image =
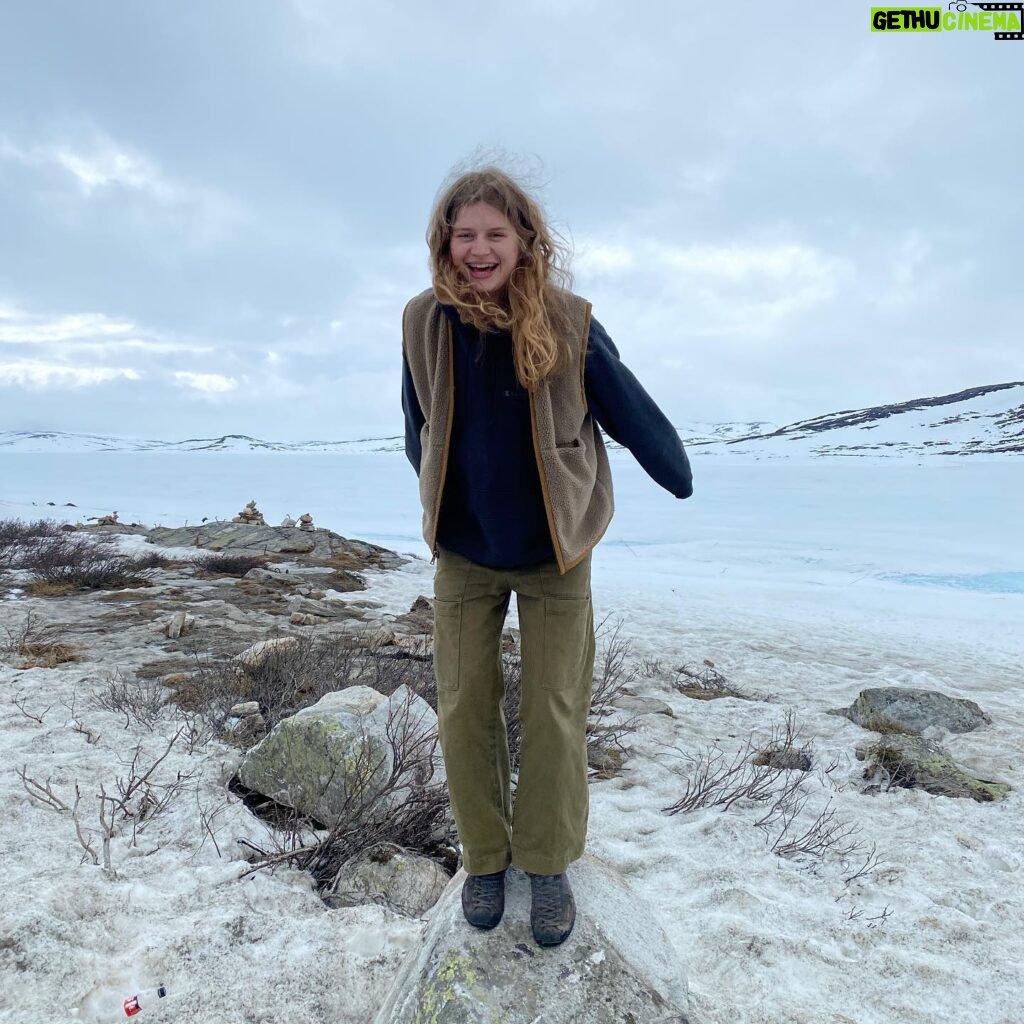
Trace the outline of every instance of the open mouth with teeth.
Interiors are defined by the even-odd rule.
[[[466,263],[466,267],[470,275],[474,279],[484,279],[488,277],[498,269],[499,263],[473,264]]]

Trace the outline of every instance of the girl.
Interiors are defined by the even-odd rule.
[[[527,872],[531,882],[531,927],[539,945],[559,945],[572,931],[576,909],[565,868],[583,854],[588,817],[586,722],[590,703],[595,650],[590,557],[614,513],[612,480],[602,430],[631,451],[652,478],[680,499],[692,494],[690,465],[678,434],[627,368],[586,301],[572,293],[564,250],[555,240],[536,201],[506,173],[491,167],[458,176],[441,191],[427,231],[433,286],[410,301],[403,314],[403,391],[407,454],[419,477],[424,537],[436,560],[434,649],[439,735],[466,874],[462,906],[470,925],[493,929],[503,915],[505,871],[512,863]],[[516,592],[521,634],[521,752],[515,804],[511,800],[501,647],[502,631],[512,591]]]

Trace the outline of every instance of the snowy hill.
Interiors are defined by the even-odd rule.
[[[933,454],[952,455],[992,454],[1024,454],[1024,381],[972,388],[952,394],[829,414],[787,425],[769,432],[760,432],[724,442],[733,451],[744,454],[829,456],[886,455],[892,456]],[[697,447],[708,443],[696,437],[689,442]]]
[[[687,424],[676,428],[686,445],[701,453],[734,453],[761,457],[888,456],[1024,454],[1024,381],[970,388],[950,395],[921,398],[899,403],[831,413],[779,427],[764,421]],[[260,451],[357,453],[405,450],[402,436],[328,441],[276,442],[239,434],[171,441],[59,432],[0,431],[0,451],[35,453],[103,451],[234,452]],[[620,448],[608,439],[609,448]]]

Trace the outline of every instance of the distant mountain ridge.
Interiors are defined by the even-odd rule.
[[[855,455],[859,454],[916,455],[1024,454],[1024,381],[974,387],[950,394],[828,414],[773,429],[726,440],[724,444],[739,452],[753,448],[766,452],[778,450],[777,441],[804,442],[796,447],[809,455]],[[702,445],[703,441],[694,438],[691,444]]]
[[[680,438],[697,453],[726,452],[761,457],[882,455],[887,456],[1024,454],[1024,380],[970,388],[951,394],[831,413],[781,426],[761,421],[692,424],[677,428]],[[32,453],[105,451],[216,452],[241,452],[256,451],[349,453],[405,450],[402,436],[334,441],[275,442],[238,434],[170,441],[51,431],[0,431],[0,451]],[[621,447],[608,439],[609,448]]]

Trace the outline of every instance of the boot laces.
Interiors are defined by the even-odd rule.
[[[534,875],[532,879],[532,901],[535,912],[544,919],[559,918],[564,915],[567,902],[563,875]]]
[[[472,909],[488,909],[499,896],[504,873],[472,876],[473,881],[468,890],[469,901]]]

